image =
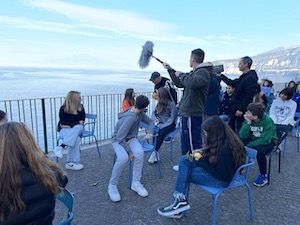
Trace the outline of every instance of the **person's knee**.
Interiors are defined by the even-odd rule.
[[[117,164],[122,165],[126,164],[129,159],[129,156],[124,155],[126,154],[123,155],[124,154],[117,156],[116,161]]]
[[[134,157],[136,160],[140,160],[144,158],[144,153],[143,149],[141,149],[139,150],[134,153]]]

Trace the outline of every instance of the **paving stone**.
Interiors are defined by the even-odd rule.
[[[145,154],[145,158],[142,181],[149,194],[145,199],[141,197],[127,187],[128,177],[128,166],[125,167],[118,186],[122,199],[119,203],[112,203],[107,193],[107,188],[112,169],[114,152],[110,144],[101,145],[101,158],[99,158],[95,148],[88,146],[81,153],[81,160],[85,167],[82,171],[67,171],[69,180],[67,187],[74,195],[74,219],[71,225],[88,225],[92,224],[99,225],[105,224],[121,225],[154,225],[161,224],[165,225],[184,224],[211,224],[213,209],[213,199],[211,195],[191,184],[189,200],[191,208],[187,214],[179,220],[164,218],[157,213],[156,209],[171,203],[177,174],[171,167],[177,163],[181,154],[180,147],[180,139],[179,134],[173,144],[173,161],[170,160],[170,148],[169,144],[164,143],[160,151],[162,178],[158,178],[156,165],[150,165],[147,161],[150,154]],[[254,221],[250,221],[246,187],[242,187],[220,194],[218,205],[217,224],[227,225],[236,224],[275,224],[300,224],[300,187],[299,165],[300,154],[296,149],[296,137],[289,136],[287,140],[287,150],[282,162],[281,174],[277,172],[278,164],[278,155],[274,154],[272,159],[271,184],[262,188],[251,185],[258,174],[258,165],[256,164],[250,169],[249,184],[251,189]],[[57,224],[66,217],[66,208],[58,201],[55,209],[56,215],[52,224]],[[58,161],[64,169],[66,158],[65,154],[63,159]]]

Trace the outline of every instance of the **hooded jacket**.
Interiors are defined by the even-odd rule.
[[[129,153],[127,154],[131,153],[131,149],[127,143],[130,139],[135,138],[137,137],[139,128],[140,126],[140,122],[144,122],[144,123],[149,125],[148,129],[147,127],[147,132],[152,134],[154,130],[154,121],[149,118],[144,112],[139,113],[138,115],[133,112],[131,107],[129,109],[125,111],[118,114],[118,121],[115,127],[114,133],[112,137],[112,142],[117,142],[124,147],[124,149]]]
[[[208,69],[212,69],[212,64],[208,62],[199,64],[197,68],[189,73],[181,73],[178,78],[175,74],[175,70],[171,68],[168,70],[169,74],[175,85],[179,88],[184,88],[183,94],[180,103],[180,115],[187,117],[202,117],[204,110],[204,106],[208,91],[209,86],[211,81],[211,75]]]
[[[250,70],[249,72],[241,75],[238,79],[232,80],[228,78],[224,75],[222,73],[221,78],[226,84],[231,86],[235,88],[232,96],[231,107],[231,114],[236,114],[234,113],[238,110],[244,112],[245,112],[248,105],[248,104],[252,102],[254,97],[257,86],[258,77],[256,71],[254,70]]]

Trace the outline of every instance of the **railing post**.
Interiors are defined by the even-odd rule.
[[[42,101],[42,111],[43,127],[44,139],[45,151],[46,155],[48,152],[47,136],[46,118],[45,102],[45,99],[41,99]]]

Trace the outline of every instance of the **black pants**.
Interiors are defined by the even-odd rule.
[[[270,153],[274,148],[276,143],[272,142],[270,144],[253,147],[253,149],[257,150],[257,160],[260,172],[260,174],[264,174],[263,175],[267,174],[266,163],[267,165],[266,159],[266,155]],[[246,138],[248,139],[242,139],[243,142],[245,146],[250,142],[253,140],[250,138]]]
[[[156,151],[158,151],[162,144],[166,135],[175,130],[175,123],[172,123],[172,124],[168,126],[163,128],[164,129],[159,130],[156,144]]]
[[[244,119],[243,115],[241,116],[230,115],[230,116],[228,124],[231,128],[233,131],[238,133],[241,127],[242,127],[242,122],[243,124]]]

